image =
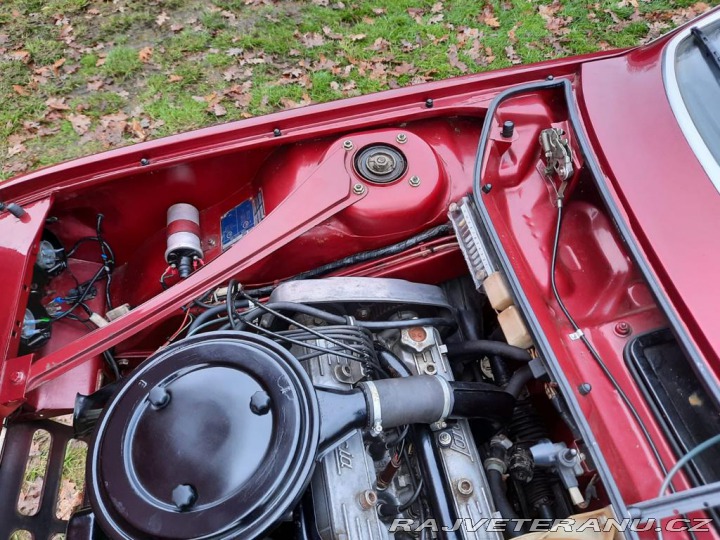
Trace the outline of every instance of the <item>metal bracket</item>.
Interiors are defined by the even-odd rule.
[[[704,485],[652,499],[636,503],[627,508],[633,518],[645,520],[672,517],[696,511],[706,510],[710,508],[720,506],[720,481]]]

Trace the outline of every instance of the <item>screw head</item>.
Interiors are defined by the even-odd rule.
[[[281,136],[282,134],[281,130],[278,128],[274,128],[273,133],[274,136],[277,137]]]
[[[353,149],[354,146],[352,141],[350,140],[345,140],[343,143],[343,148],[348,151]]]
[[[194,506],[197,500],[197,492],[193,486],[189,484],[180,484],[174,488],[172,492],[172,500],[177,509],[181,511],[184,511]]]
[[[546,75],[546,80],[550,81],[555,79],[553,75],[548,75],[547,77]]]
[[[253,413],[257,415],[263,415],[267,414],[270,410],[271,404],[271,400],[269,395],[264,391],[257,391],[252,395],[250,402],[250,408]]]
[[[163,409],[170,403],[171,399],[171,395],[168,390],[161,386],[157,386],[152,389],[148,395],[148,400],[154,408],[158,409]]]
[[[361,195],[366,192],[365,191],[365,187],[363,184],[357,183],[353,185],[353,193],[358,194],[356,195]]]
[[[591,392],[592,388],[591,384],[586,382],[581,384],[580,384],[578,388],[579,393],[584,396],[589,394]]]
[[[486,194],[490,192],[491,191],[493,186],[492,185],[491,183],[485,183],[481,188],[482,192]]]
[[[403,144],[407,142],[407,135],[403,133],[399,133],[396,138],[396,141],[401,144]]]
[[[629,323],[624,321],[620,321],[615,325],[614,330],[615,334],[621,337],[626,337],[632,333],[632,328]]]
[[[426,108],[431,108],[434,106],[434,102],[433,99],[429,98],[425,101]]]
[[[378,502],[378,498],[376,492],[372,490],[365,490],[359,494],[359,501],[362,508],[367,510],[375,506]]]
[[[419,177],[415,175],[414,175],[410,177],[409,182],[410,186],[415,187],[421,186],[420,185],[421,181]]]
[[[141,166],[147,166],[150,164],[150,160],[147,158],[142,158],[140,161]]]
[[[470,496],[473,492],[473,485],[471,481],[467,479],[463,478],[457,482],[457,487],[458,491],[461,495]]]
[[[452,441],[452,437],[448,432],[444,431],[438,435],[438,443],[443,447],[448,447],[451,445]]]

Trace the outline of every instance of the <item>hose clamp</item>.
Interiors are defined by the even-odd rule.
[[[435,377],[441,384],[443,391],[444,405],[441,417],[438,420],[438,422],[442,422],[446,420],[449,416],[452,410],[453,404],[454,403],[453,394],[450,384],[447,380],[442,377]]]
[[[370,428],[374,432],[379,434],[383,431],[382,424],[382,416],[380,396],[376,386],[372,381],[366,381],[361,384],[368,389],[367,397],[369,394],[370,402],[369,404],[371,409]]]
[[[483,463],[485,470],[488,471],[495,470],[501,474],[505,474],[506,470],[507,470],[505,462],[499,458],[489,457]]]

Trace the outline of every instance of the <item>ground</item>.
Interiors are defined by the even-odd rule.
[[[720,2],[688,0],[568,0],[446,0],[346,1],[196,0],[3,0],[0,4],[0,141],[0,180],[42,166],[126,144],[287,108],[511,65],[643,43]]]
[[[720,3],[689,0],[485,0],[304,1],[231,0],[0,0],[0,142],[0,179],[68,159],[135,142],[279,110],[464,74],[606,49],[639,45]],[[66,455],[66,471],[59,514],[66,518],[79,501],[84,474],[84,449],[72,444]],[[47,455],[47,440],[39,436],[26,470],[26,482],[20,502],[21,511],[32,513],[42,481],[43,461]],[[15,533],[14,540],[25,539],[25,533]]]

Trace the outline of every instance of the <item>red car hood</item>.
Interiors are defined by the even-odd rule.
[[[635,50],[624,56],[583,64],[579,100],[584,115],[585,126],[610,185],[621,205],[631,229],[681,322],[717,376],[720,365],[720,318],[718,314],[720,263],[718,232],[720,228],[720,195],[690,148],[672,111],[665,92],[662,73],[663,41]]]

